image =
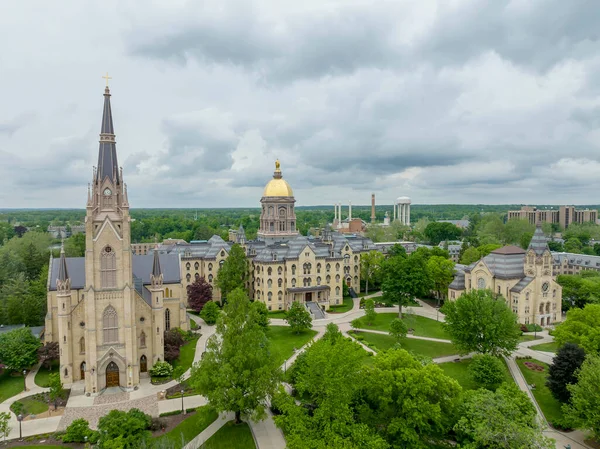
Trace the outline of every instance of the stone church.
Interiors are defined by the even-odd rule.
[[[122,170],[118,165],[109,89],[107,85],[104,94],[104,104],[100,136],[98,164],[94,170],[92,182],[88,189],[85,223],[86,241],[85,257],[67,258],[62,249],[60,259],[50,259],[45,338],[46,342],[58,342],[60,349],[60,376],[64,385],[83,381],[87,393],[96,394],[107,387],[135,388],[157,360],[163,360],[163,331],[177,327],[187,330],[189,326],[186,310],[186,298],[181,276],[180,257],[174,254],[133,255],[131,249],[129,203]]]

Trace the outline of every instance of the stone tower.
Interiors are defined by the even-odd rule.
[[[71,334],[71,311],[72,307],[71,300],[71,281],[69,277],[65,255],[64,245],[61,245],[61,250],[59,264],[59,269],[56,284],[58,308],[58,333],[61,379],[63,383],[71,383],[73,378],[73,360]]]
[[[286,241],[298,235],[294,205],[295,201],[292,189],[288,183],[283,178],[278,159],[275,164],[275,169],[273,177],[265,187],[261,201],[262,208],[260,220],[260,227],[257,234],[258,239],[265,241],[269,244],[277,242]]]
[[[108,386],[118,386],[130,388],[139,383],[139,371],[136,340],[135,295],[132,272],[132,256],[130,244],[130,219],[127,192],[117,160],[116,144],[111,110],[110,91],[107,85],[104,94],[104,104],[100,136],[98,162],[88,194],[85,223],[86,231],[85,276],[85,351],[88,370],[86,377],[86,391],[96,393]]]
[[[164,360],[164,344],[163,340],[164,324],[164,301],[163,278],[162,270],[161,269],[158,250],[155,247],[152,272],[150,277],[151,281],[150,289],[152,300],[152,319],[153,325],[156,329],[156,334],[152,328],[152,332],[154,341],[153,347],[156,349],[153,354],[153,364],[158,361]]]

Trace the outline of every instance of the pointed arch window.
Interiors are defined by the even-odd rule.
[[[165,330],[168,331],[171,329],[171,323],[170,310],[167,308],[165,311]]]
[[[80,350],[80,354],[85,354],[86,350],[85,345],[85,338],[83,337],[81,337],[79,342]]]
[[[101,256],[101,265],[100,269],[101,273],[101,288],[116,288],[116,274],[117,270],[116,263],[116,256],[114,251],[110,246],[106,246],[102,251]]]
[[[146,348],[146,335],[144,331],[142,331],[140,335],[140,347],[144,348],[145,346]]]
[[[105,310],[103,314],[103,339],[105,344],[118,342],[118,316],[116,310],[112,306],[108,306]]]

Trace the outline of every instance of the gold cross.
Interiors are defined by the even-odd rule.
[[[106,81],[106,85],[108,88],[108,80],[113,78],[108,76],[108,71],[105,76],[102,76],[102,79],[103,77]]]

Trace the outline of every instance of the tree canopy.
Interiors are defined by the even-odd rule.
[[[233,244],[227,257],[217,273],[216,284],[221,291],[222,296],[225,300],[229,293],[238,288],[245,289],[248,276],[248,264],[244,250],[239,244]]]
[[[475,352],[496,355],[508,355],[516,349],[520,333],[517,323],[517,317],[509,308],[502,297],[497,298],[490,290],[473,290],[464,294],[454,301],[447,301],[441,310],[445,315],[445,327],[455,346],[463,353]]]
[[[216,334],[208,340],[206,352],[200,362],[194,365],[189,381],[190,385],[207,398],[211,405],[218,411],[231,411],[235,413],[237,422],[240,422],[242,413],[254,419],[264,418],[268,397],[274,394],[281,372],[271,352],[270,345],[263,328],[259,323],[258,312],[253,308],[245,292],[238,288],[230,293],[222,318],[217,323]]]
[[[443,241],[449,241],[458,239],[462,234],[462,230],[455,225],[451,223],[447,222],[431,222],[427,224],[424,230],[424,235],[432,245],[437,245]]]
[[[383,280],[382,284],[383,298],[391,302],[399,305],[399,314],[401,317],[402,311],[402,307],[408,305],[413,301],[415,297],[426,296],[433,287],[433,283],[427,269],[427,257],[420,253],[416,252],[407,257],[401,254],[387,258],[383,264],[382,273]]]
[[[568,311],[566,320],[555,328],[554,335],[555,341],[561,346],[567,343],[575,343],[585,350],[589,354],[600,354],[600,304],[588,304],[582,309],[575,308]]]
[[[600,438],[600,390],[598,387],[600,384],[600,356],[595,355],[588,355],[577,374],[577,383],[569,385],[568,388],[571,394],[571,403],[563,406],[563,411],[565,411],[568,418],[572,419],[578,426],[591,430],[596,439]]]
[[[565,403],[569,401],[571,396],[568,386],[577,382],[576,373],[583,363],[585,359],[585,351],[574,343],[567,343],[558,349],[557,355],[553,358],[553,362],[549,367],[547,380],[546,384],[555,398],[561,402]]]
[[[42,343],[34,336],[29,328],[24,327],[0,334],[0,361],[9,368],[18,371],[29,368],[37,363],[38,359],[38,349]]]
[[[297,334],[306,330],[312,328],[312,319],[310,314],[302,304],[295,300],[290,307],[290,309],[286,311],[285,316],[286,321],[293,331]]]
[[[192,283],[187,286],[187,290],[188,306],[195,311],[200,312],[206,303],[212,300],[212,285],[205,280],[204,276],[201,276]]]
[[[434,286],[434,288],[438,295],[438,298],[444,298],[447,296],[448,288],[454,277],[454,270],[455,262],[441,256],[431,256],[427,263],[427,270]]]
[[[361,255],[361,277],[365,282],[365,294],[368,294],[370,281],[377,282],[380,274],[382,265],[385,258],[381,252],[374,250],[369,252]]]

